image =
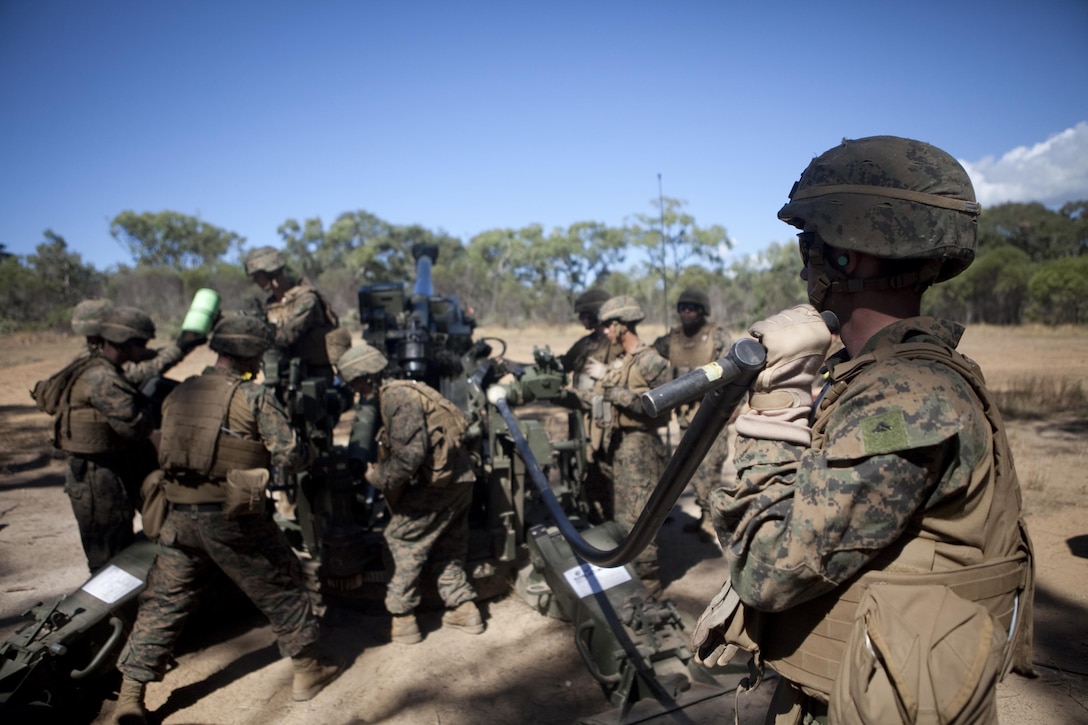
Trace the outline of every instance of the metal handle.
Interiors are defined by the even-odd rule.
[[[96,671],[103,663],[105,659],[116,647],[119,643],[123,633],[124,628],[122,620],[115,616],[111,616],[109,623],[113,629],[108,639],[91,661],[85,668],[77,670],[72,670],[69,676],[74,680],[81,679]]]

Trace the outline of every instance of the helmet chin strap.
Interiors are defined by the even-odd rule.
[[[828,263],[826,252],[828,248],[824,242],[817,242],[810,247],[808,264],[809,274],[814,276],[812,288],[808,295],[810,304],[821,312],[825,309],[823,305],[829,293],[856,293],[866,290],[876,290],[899,289],[910,287],[920,294],[930,286],[936,278],[944,261],[938,259],[929,259],[918,271],[890,276],[860,279],[848,277],[846,273]]]

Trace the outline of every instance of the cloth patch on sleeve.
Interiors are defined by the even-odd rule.
[[[861,422],[861,435],[864,448],[868,455],[910,448],[909,437],[902,409],[892,409],[878,415],[870,417]]]

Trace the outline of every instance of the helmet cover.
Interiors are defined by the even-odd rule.
[[[638,301],[631,295],[622,295],[608,299],[600,308],[599,316],[601,323],[616,320],[624,322],[637,322],[644,319],[645,315]]]
[[[386,357],[377,349],[365,343],[351,348],[342,355],[338,361],[337,365],[341,378],[349,383],[358,378],[378,374],[385,368],[388,362]]]
[[[877,136],[847,141],[813,159],[791,191],[788,203],[777,213],[780,219],[800,229],[817,232],[820,239],[837,248],[862,252],[887,259],[939,259],[943,261],[935,281],[944,281],[962,272],[973,260],[977,241],[977,219],[982,207],[975,200],[974,188],[964,168],[948,153],[927,143],[893,136]]]
[[[155,326],[150,317],[138,308],[129,306],[122,306],[109,308],[102,317],[99,334],[104,339],[112,343],[120,345],[132,340],[137,339],[146,341],[155,337]]]
[[[214,327],[208,345],[213,351],[238,358],[252,358],[259,357],[274,343],[273,330],[266,321],[258,317],[246,315],[224,316]]]
[[[245,256],[244,265],[246,274],[250,276],[257,272],[273,273],[286,267],[286,260],[282,252],[271,246],[263,246],[252,250]]]

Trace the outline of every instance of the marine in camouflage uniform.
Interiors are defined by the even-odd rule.
[[[161,376],[179,363],[196,347],[206,342],[206,337],[198,333],[183,331],[175,341],[157,350],[146,349],[141,359],[129,361],[122,366],[126,379],[138,389],[154,378]],[[93,352],[101,348],[103,341],[100,334],[103,317],[114,307],[110,301],[102,298],[89,298],[78,303],[73,310],[71,323],[74,333],[85,336],[88,352]]]
[[[299,358],[305,366],[304,377],[323,377],[332,382],[334,375],[333,362],[350,347],[350,337],[346,331],[339,328],[339,319],[329,303],[315,287],[298,283],[287,276],[285,256],[273,247],[258,247],[248,253],[244,261],[245,271],[268,296],[263,302],[263,312],[275,330],[274,346],[285,359]]]
[[[995,683],[1011,669],[1031,672],[1032,548],[1022,519],[1020,490],[1001,418],[976,365],[954,350],[964,329],[955,323],[919,316],[922,292],[931,284],[954,277],[974,259],[978,207],[968,175],[952,156],[923,142],[887,136],[845,141],[810,163],[778,217],[797,227],[810,303],[759,322],[750,330],[767,348],[768,362],[749,395],[750,410],[738,417],[737,483],[714,491],[713,506],[731,577],[697,624],[692,645],[702,663],[726,662],[736,645],[753,651],[782,675],[769,721],[806,723],[829,712],[832,722],[996,722]],[[829,382],[815,402],[810,391],[831,339],[816,309],[834,311],[841,321],[842,351],[828,359]]]
[[[605,373],[609,364],[621,355],[623,351],[620,345],[609,340],[600,326],[599,313],[601,306],[611,297],[606,291],[594,288],[586,291],[576,299],[575,310],[581,323],[590,332],[575,342],[567,352],[559,358],[565,371],[570,373],[574,396],[563,399],[571,402],[584,410],[586,431],[591,430],[592,420],[589,414],[589,404],[595,384]],[[591,446],[587,455],[585,479],[583,483],[586,498],[590,505],[590,521],[595,524],[614,519],[613,503],[612,474],[600,457],[594,455]]]
[[[668,361],[639,339],[636,326],[645,316],[637,300],[629,295],[610,298],[602,307],[600,314],[603,328],[610,341],[619,343],[625,352],[612,362],[604,376],[597,383],[592,407],[594,420],[590,438],[596,451],[613,472],[615,521],[627,536],[644,509],[667,464],[668,452],[658,432],[659,421],[644,414],[640,394],[671,380],[671,370]],[[636,558],[633,564],[637,574],[650,592],[655,594],[661,589],[656,537]]]
[[[61,393],[54,419],[54,444],[68,454],[65,489],[71,501],[90,571],[94,573],[106,565],[113,556],[133,542],[134,504],[144,477],[155,468],[155,452],[148,438],[153,425],[153,415],[147,400],[123,375],[122,365],[143,355],[147,341],[156,334],[152,320],[135,308],[110,308],[96,330],[101,341],[97,347],[78,358],[66,368],[70,381]]]
[[[678,298],[677,311],[682,323],[654,341],[653,348],[672,365],[674,377],[679,377],[703,365],[716,361],[727,352],[732,340],[728,332],[720,325],[709,321],[709,299],[704,291],[690,287],[683,290]],[[729,457],[729,435],[724,430],[708,451],[692,478],[692,482],[700,512],[700,520],[684,525],[684,530],[689,533],[699,531],[706,537],[711,535],[703,527],[711,528],[709,500],[711,491],[722,484],[722,467]],[[698,410],[699,401],[677,406],[675,411],[681,434],[685,431]]]
[[[318,664],[315,651],[320,629],[304,586],[299,561],[262,503],[270,466],[292,471],[308,466],[312,453],[298,438],[280,404],[265,386],[252,382],[263,352],[271,344],[271,331],[263,321],[253,317],[227,317],[216,324],[209,347],[220,354],[215,365],[179,385],[164,401],[160,458],[169,510],[158,540],[158,552],[140,600],[139,613],[118,665],[124,677],[117,715],[143,716],[143,685],[162,679],[177,639],[215,567],[228,576],[271,622],[282,655],[291,658],[294,666],[293,700],[309,700],[340,671],[336,666]],[[252,498],[252,505],[231,509],[232,487]]]
[[[382,427],[378,433],[378,462],[369,464],[365,479],[384,494],[392,515],[383,532],[395,566],[387,586],[385,606],[392,615],[392,640],[404,644],[418,643],[422,638],[414,612],[420,603],[419,583],[425,565],[435,572],[438,593],[447,608],[442,624],[474,635],[484,632],[484,625],[475,601],[477,595],[464,569],[468,544],[468,513],[475,477],[470,454],[461,444],[468,423],[459,409],[431,388],[418,381],[379,379],[388,362],[382,353],[363,342],[344,354],[337,365],[341,376],[364,399],[377,399]]]

